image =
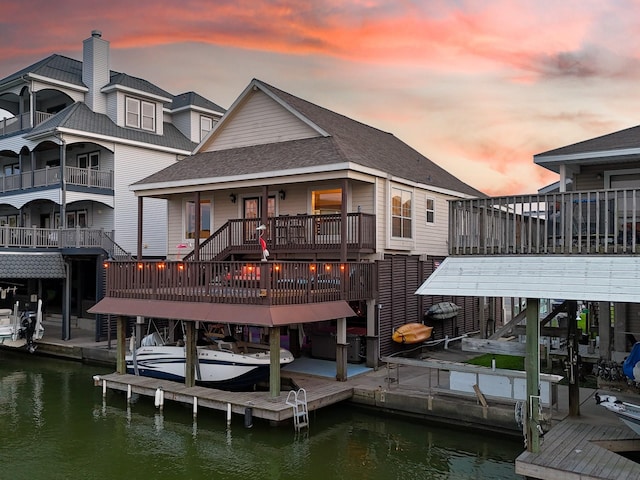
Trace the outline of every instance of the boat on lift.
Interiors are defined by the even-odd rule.
[[[257,384],[269,378],[271,357],[268,346],[252,343],[238,341],[232,337],[228,336],[223,338],[211,338],[209,344],[196,346],[197,358],[195,370],[196,384],[202,386],[237,391],[252,389]],[[181,382],[185,382],[186,358],[186,348],[181,342],[174,344],[166,344],[158,332],[154,332],[143,337],[140,348],[134,349],[125,357],[127,373],[132,374]],[[280,367],[290,363],[295,359],[290,351],[280,348]]]
[[[635,404],[618,400],[615,396],[605,395],[600,395],[596,392],[595,397],[596,403],[615,413],[621,421],[637,434],[640,435],[640,405]]]
[[[32,354],[37,348],[35,341],[42,339],[44,332],[44,328],[42,324],[42,301],[38,300],[36,312],[28,309],[19,312],[19,302],[15,303],[13,310],[9,309],[0,309],[0,345],[16,348],[24,347]]]

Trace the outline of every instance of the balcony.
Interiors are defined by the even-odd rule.
[[[152,300],[259,305],[288,305],[327,302],[342,300],[352,301],[374,298],[376,263],[356,262],[254,262],[160,261],[112,261],[106,263],[106,297]]]
[[[10,227],[5,225],[0,228],[0,248],[41,248],[52,249],[75,248],[101,248],[109,252],[111,251],[113,242],[108,234],[102,230],[82,228],[62,229],[15,227]]]
[[[341,252],[342,220],[339,214],[331,215],[302,215],[273,217],[269,218],[263,236],[267,243],[270,254],[301,253],[315,254],[319,252],[332,253]],[[257,228],[262,222],[258,219],[231,219],[223,226],[200,245],[199,260],[219,260],[233,254],[260,254]],[[347,251],[353,253],[375,253],[375,233],[376,219],[375,215],[360,213],[351,213],[347,215],[346,236]],[[195,253],[191,252],[183,260],[193,260]]]
[[[31,128],[31,112],[25,112],[14,117],[2,119],[0,119],[0,136],[19,132]],[[47,113],[39,111],[35,111],[35,123],[34,127],[42,123],[56,114]]]
[[[0,177],[0,194],[11,194],[34,188],[52,186],[61,186],[61,167],[57,166]],[[66,166],[65,171],[66,182],[67,186],[78,186],[111,190],[113,189],[113,170],[104,171],[78,167]]]
[[[482,199],[450,201],[449,255],[568,254],[631,254],[640,252],[640,189],[605,190],[497,197]]]

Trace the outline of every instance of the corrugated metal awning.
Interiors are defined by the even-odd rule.
[[[510,256],[473,256],[447,257],[418,289],[415,294],[426,295],[443,295],[533,298],[640,303],[640,256],[611,255],[601,256],[578,255],[572,256],[546,255],[514,255]]]
[[[89,313],[131,316],[141,316],[151,318],[178,319],[196,321],[215,322],[262,326],[270,327],[301,323],[308,323],[353,316],[354,312],[346,301],[340,301],[294,305],[271,306],[267,305],[248,305],[152,300],[106,297],[88,310]]]
[[[29,253],[15,252],[2,252],[0,255],[0,278],[10,279],[49,278],[53,279],[66,277],[64,260],[61,253],[49,252],[33,252]]]

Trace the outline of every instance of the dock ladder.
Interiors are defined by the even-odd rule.
[[[293,410],[293,414],[294,426],[297,432],[304,427],[308,427],[309,423],[307,400],[306,389],[301,388],[297,391],[293,390],[289,391],[286,401],[286,404],[292,406]]]

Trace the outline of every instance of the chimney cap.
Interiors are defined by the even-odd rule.
[[[100,30],[92,30],[91,35],[93,37],[101,38],[102,34]]]

